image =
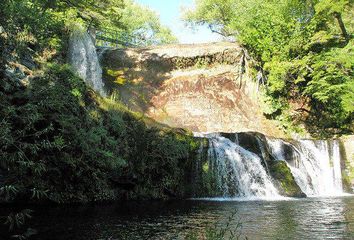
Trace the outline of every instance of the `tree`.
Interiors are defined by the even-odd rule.
[[[350,90],[353,83],[353,67],[351,46],[353,42],[352,38],[353,26],[353,0],[266,0],[220,0],[216,1],[206,0],[196,0],[194,9],[187,11],[184,16],[185,20],[191,24],[207,24],[212,30],[216,28],[221,35],[234,34],[236,40],[245,46],[265,71],[268,79],[266,89],[267,99],[272,99],[273,104],[272,113],[278,113],[272,116],[277,117],[288,108],[291,101],[298,101],[300,95],[304,100],[310,98],[311,116],[316,116],[317,120],[312,122],[326,128],[341,128],[345,129],[351,125],[354,111],[352,105]]]
[[[229,26],[231,21],[235,16],[234,9],[235,1],[231,0],[196,0],[196,9],[192,10],[188,10],[184,12],[184,19],[188,22],[192,24],[201,25],[208,25],[211,31],[222,35],[223,36],[231,36],[233,33]]]
[[[343,12],[345,12],[346,7],[353,3],[353,1],[351,0],[319,0],[317,4],[315,6],[316,13],[324,19],[333,19],[333,18],[337,20],[341,33],[346,42],[349,42],[350,38],[350,37],[345,26],[342,16]]]
[[[161,25],[159,17],[157,13],[147,7],[138,4],[131,0],[125,0],[124,8],[121,13],[120,22],[122,27],[117,27],[111,24],[106,24],[106,27],[115,30],[119,32],[122,37],[124,41],[140,46],[157,45],[161,44],[176,43],[177,41],[176,37],[172,33],[170,29],[162,25]]]

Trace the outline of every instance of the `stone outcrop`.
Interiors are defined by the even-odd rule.
[[[340,138],[341,144],[341,149],[342,165],[344,182],[344,186],[348,192],[353,192],[354,188],[354,135],[349,135]]]
[[[104,66],[104,80],[108,90],[131,109],[142,112],[147,116],[172,127],[183,128],[198,132],[229,132],[256,131],[269,135],[281,137],[282,133],[277,127],[275,123],[265,118],[260,109],[258,95],[259,82],[253,79],[250,68],[251,61],[243,48],[234,43],[214,43],[212,44],[182,45],[172,45],[142,49],[121,49],[105,50],[101,52],[102,65]]]

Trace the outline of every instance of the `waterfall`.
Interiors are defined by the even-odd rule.
[[[221,193],[221,197],[240,197],[249,199],[256,198],[268,199],[279,198],[280,196],[271,179],[262,164],[259,156],[243,148],[237,144],[237,134],[234,142],[229,139],[215,134],[210,134],[205,136],[209,139],[208,160],[211,170],[214,172],[217,191]]]
[[[342,175],[340,157],[340,153],[339,140],[335,140],[333,143],[332,150],[333,148],[332,155],[333,169],[334,179],[334,183],[335,189],[336,189],[341,193],[343,192]]]
[[[339,140],[286,140],[267,137],[258,133],[219,133],[207,134],[195,133],[195,136],[203,140],[198,153],[198,159],[195,164],[194,188],[196,197],[203,197],[207,196],[227,198],[262,199],[278,199],[284,196],[302,197],[307,196],[332,196],[343,195],[339,144]]]
[[[104,85],[102,78],[102,70],[100,66],[99,61],[97,54],[95,45],[90,35],[84,30],[77,27],[72,31],[69,41],[69,61],[71,65],[75,71],[80,77],[84,79],[87,84],[102,95],[105,96]]]
[[[268,138],[267,141],[271,149],[271,153],[276,160],[282,160],[286,161],[298,185],[305,194],[309,196],[334,196],[343,194],[341,173],[339,145],[338,140],[329,141],[323,140],[306,140],[294,141],[290,143],[280,139],[272,139]],[[287,147],[288,151],[285,150]]]

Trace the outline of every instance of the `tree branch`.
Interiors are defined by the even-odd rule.
[[[337,20],[342,33],[342,35],[345,39],[346,43],[348,43],[350,39],[350,37],[347,32],[346,28],[342,19],[342,17],[340,13],[338,12],[334,12],[334,16]]]

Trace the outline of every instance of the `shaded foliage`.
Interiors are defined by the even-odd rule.
[[[142,119],[126,110],[117,103],[100,98],[91,90],[87,89],[83,81],[74,75],[67,66],[51,65],[43,76],[32,80],[30,88],[23,90],[13,88],[11,94],[1,91],[1,116],[4,116],[1,123],[1,168],[5,176],[3,195],[6,200],[10,200],[10,195],[17,199],[46,198],[56,202],[75,202],[107,200],[130,197],[160,198],[165,196],[165,189],[178,195],[183,194],[183,188],[180,184],[185,180],[183,175],[189,154],[192,137],[188,137],[175,133],[170,130],[161,130],[153,128],[147,128]],[[124,176],[134,180],[133,184],[136,189],[130,189],[129,196],[121,195],[119,181],[111,181],[113,174],[116,179]]]
[[[175,133],[171,130],[148,128],[143,117],[129,111],[116,102],[99,97],[78,78],[66,64],[67,38],[74,24],[97,27],[109,27],[137,35],[125,26],[126,22],[122,21],[125,13],[126,1],[118,0],[90,1],[53,0],[2,0],[0,6],[0,203],[28,202],[35,203],[46,201],[61,203],[83,202],[133,198],[165,198],[185,193],[181,181],[185,181],[182,168],[188,165],[191,137]],[[15,210],[3,222],[7,222],[12,238],[25,239],[30,237],[36,232],[27,226],[27,221],[32,215],[25,208],[22,212]],[[153,35],[150,40],[158,43],[171,33],[166,28],[167,35]],[[152,13],[151,23],[160,26],[158,17]],[[134,27],[139,28],[145,21],[139,21]],[[0,237],[9,238],[8,234],[2,232]],[[139,139],[143,136],[146,143]]]

